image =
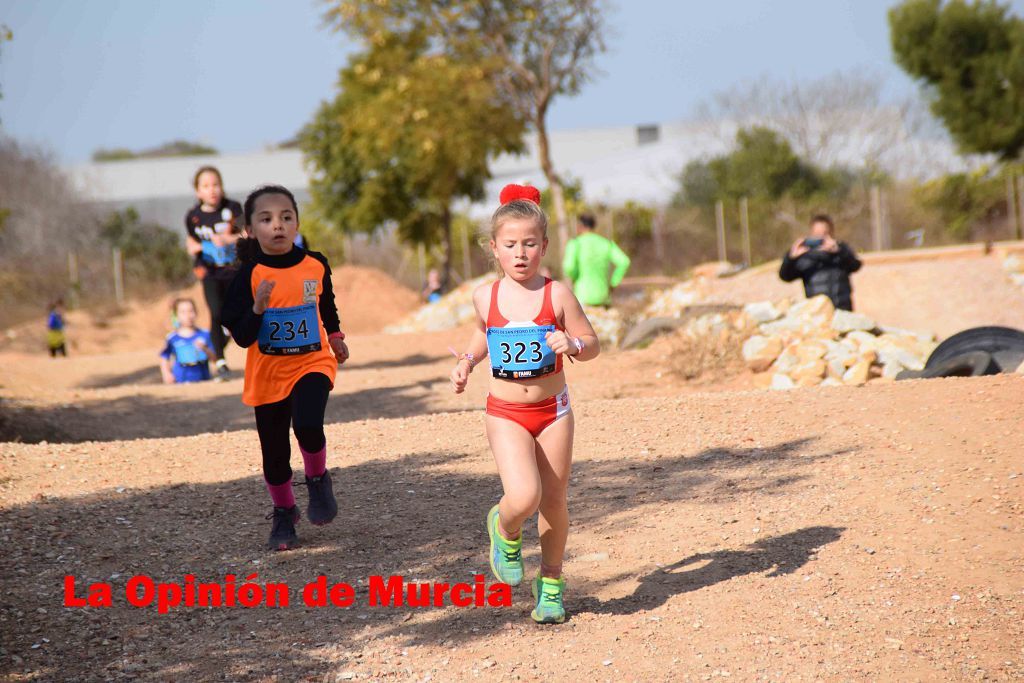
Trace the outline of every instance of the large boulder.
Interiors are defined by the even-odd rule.
[[[915,340],[908,338],[889,335],[883,335],[877,338],[877,355],[880,362],[884,365],[897,365],[910,370],[923,370],[928,353],[924,353],[918,346]]]
[[[864,385],[870,377],[871,366],[871,362],[865,358],[857,361],[854,365],[847,370],[842,379],[843,383],[849,385]]]
[[[749,303],[743,307],[743,312],[758,324],[776,321],[783,316],[784,312],[772,302],[768,301]]]
[[[788,374],[795,382],[799,386],[814,386],[821,383],[826,375],[827,369],[825,361],[818,359],[804,362],[794,367]]]
[[[846,365],[843,361],[835,359],[827,361],[827,375],[840,381],[848,369],[856,362],[856,357],[852,357],[850,364]]]
[[[770,369],[777,373],[788,373],[794,368],[802,362],[795,352],[796,344],[791,344],[784,349]]]
[[[821,360],[825,357],[829,349],[823,341],[812,339],[798,342],[793,349],[795,354],[802,363]]]
[[[763,333],[768,334],[788,335],[790,338],[812,336],[826,338],[835,335],[831,328],[831,322],[835,309],[828,297],[822,295],[801,301],[792,305],[782,318],[762,324],[760,328]]]
[[[869,332],[860,330],[856,330],[847,334],[844,338],[844,342],[848,341],[855,346],[859,350],[877,349],[877,338]]]
[[[655,295],[651,302],[644,310],[641,318],[680,316],[685,309],[703,302],[706,297],[708,286],[707,281],[703,278],[695,278],[678,284]]]
[[[825,355],[825,360],[830,363],[835,362],[839,363],[842,367],[848,368],[857,360],[859,348],[852,342],[846,342],[845,339],[843,343],[833,343]]]
[[[791,306],[786,317],[809,318],[823,317],[831,319],[835,312],[835,308],[831,300],[826,295],[819,295],[814,297],[800,301]]]
[[[867,331],[869,332],[877,328],[876,322],[868,316],[840,309],[835,311],[831,323],[833,329],[841,334],[852,332],[858,330]]]
[[[742,348],[742,356],[748,368],[755,372],[762,372],[768,369],[781,353],[783,349],[782,341],[777,337],[769,337],[761,335],[754,335],[745,341]]]

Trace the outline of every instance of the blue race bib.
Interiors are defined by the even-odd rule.
[[[265,310],[258,336],[258,348],[262,353],[270,355],[295,355],[313,352],[321,349],[320,327],[315,302],[302,305],[282,308],[269,308]]]
[[[187,339],[179,339],[173,343],[173,347],[175,358],[178,364],[182,366],[192,366],[207,362],[207,356],[195,346],[194,342],[197,338]]]
[[[207,240],[203,240],[201,245],[204,259],[213,265],[220,267],[231,265],[235,260],[236,251],[234,245],[222,246],[214,245],[212,241]]]
[[[554,372],[556,365],[556,356],[545,340],[545,335],[556,330],[554,325],[537,326],[488,328],[486,333],[489,356],[491,360],[492,374],[495,378],[510,379],[523,379],[539,377]]]

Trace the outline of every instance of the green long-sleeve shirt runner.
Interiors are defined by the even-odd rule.
[[[574,282],[574,293],[582,304],[593,306],[605,305],[609,302],[610,287],[618,287],[630,266],[630,259],[614,242],[594,232],[586,232],[568,242],[563,263],[563,273]],[[609,270],[613,265],[614,269],[609,280]]]

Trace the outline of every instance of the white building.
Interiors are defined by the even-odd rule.
[[[597,129],[554,131],[550,136],[553,160],[562,176],[581,181],[587,200],[612,204],[633,200],[654,205],[667,203],[678,188],[678,176],[687,162],[728,152],[737,126],[726,123],[677,123]],[[82,195],[110,210],[134,206],[144,218],[175,229],[183,226],[183,216],[195,200],[190,181],[200,165],[212,164],[222,171],[228,196],[241,201],[252,188],[271,182],[289,187],[300,201],[309,201],[309,175],[299,150],[270,150],[250,153],[92,163],[66,168]],[[493,179],[487,184],[488,198],[480,205],[458,207],[475,215],[488,215],[497,203],[500,188],[510,182],[529,183],[542,188],[547,185],[537,159],[535,134],[528,136],[527,152],[521,156],[502,155],[492,163]],[[900,159],[913,161],[902,168],[889,170],[897,175],[933,175],[966,165],[948,142],[904,137],[894,151]],[[840,160],[858,166],[857,145],[848,143],[847,151],[839,150]]]

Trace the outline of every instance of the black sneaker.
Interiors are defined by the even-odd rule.
[[[294,523],[299,521],[300,515],[296,505],[290,508],[274,507],[273,512],[267,515],[266,519],[273,519],[272,529],[268,543],[269,549],[280,551],[291,549],[298,541]]]
[[[228,380],[231,376],[231,372],[226,363],[222,362],[216,364],[216,374],[215,381],[222,382]]]
[[[309,494],[309,501],[307,511],[307,517],[310,523],[319,526],[328,524],[336,517],[338,510],[337,503],[333,493],[332,480],[328,469],[322,475],[315,477],[306,476],[305,480]]]

